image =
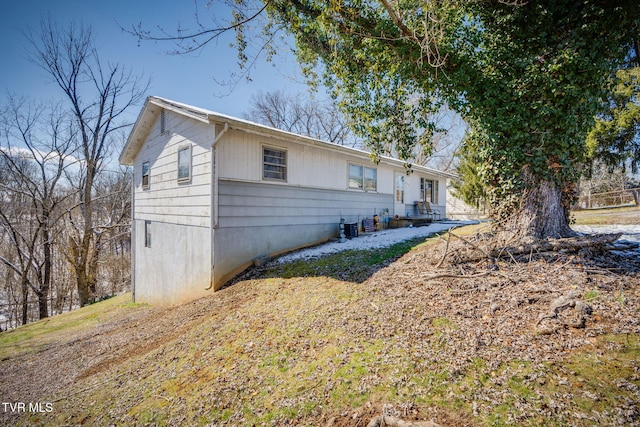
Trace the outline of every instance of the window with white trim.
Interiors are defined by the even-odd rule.
[[[270,180],[283,181],[287,181],[287,152],[284,150],[268,147],[263,147],[263,179]]]
[[[145,235],[145,247],[150,248],[151,246],[151,221],[147,220],[145,220],[145,225],[144,229]]]
[[[438,204],[439,188],[439,181],[435,180],[428,180],[424,178],[421,178],[421,190],[423,201],[427,201],[431,203]]]
[[[377,191],[377,169],[358,164],[349,163],[349,180],[348,187],[351,189],[359,189],[367,191]]]
[[[375,168],[364,167],[364,185],[365,191],[377,191],[377,169]]]
[[[178,182],[189,182],[191,179],[192,153],[191,145],[179,148],[178,152],[177,171],[177,176]]]
[[[395,195],[395,202],[398,203],[404,203],[405,189],[405,176],[400,174],[396,174]]]
[[[363,189],[363,173],[362,166],[354,164],[349,164],[349,188],[356,189]]]
[[[147,161],[142,163],[142,171],[141,169],[142,175],[142,187],[143,189],[147,189],[150,187],[149,182],[149,162]]]

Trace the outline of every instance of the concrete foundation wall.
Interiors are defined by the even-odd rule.
[[[149,224],[151,241],[150,247],[145,247],[145,220],[136,220],[134,241],[136,246],[134,277],[134,297],[136,302],[163,305],[171,305],[186,302],[210,294],[211,290],[204,290],[209,286],[211,278],[210,237],[210,228],[172,224],[154,221]]]

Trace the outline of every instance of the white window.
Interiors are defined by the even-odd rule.
[[[282,181],[287,181],[287,151],[268,147],[263,147],[263,179]]]
[[[400,204],[404,203],[404,192],[405,188],[404,186],[405,182],[404,175],[396,175],[395,195],[395,199],[396,203],[400,203]]]
[[[145,235],[145,247],[151,248],[151,221],[146,220],[145,223],[145,229],[144,227]]]
[[[149,187],[149,162],[147,161],[142,163],[142,188],[144,189],[148,189]]]
[[[187,182],[191,180],[191,165],[192,163],[191,146],[186,146],[178,149],[178,159],[177,166],[178,178],[178,182]]]
[[[349,163],[349,188],[356,189],[362,189],[366,191],[377,191],[377,169],[357,164],[353,164]]]
[[[438,203],[439,181],[435,180],[428,180],[424,178],[421,178],[421,191],[424,202],[425,201],[436,204]]]
[[[377,169],[374,168],[364,167],[364,183],[366,191],[377,191]]]
[[[361,165],[349,164],[349,188],[359,189],[363,189],[363,173]]]

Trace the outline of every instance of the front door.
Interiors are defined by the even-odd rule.
[[[395,173],[395,186],[394,209],[394,215],[401,217],[406,217],[405,204],[405,175],[400,173]]]

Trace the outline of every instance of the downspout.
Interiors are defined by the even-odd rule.
[[[130,244],[130,249],[131,253],[130,257],[131,261],[130,275],[132,294],[132,300],[135,304],[136,300],[136,287],[135,272],[137,271],[136,266],[136,256],[135,258],[137,241],[136,234],[135,201],[135,174],[131,181],[131,204],[130,213],[131,221]]]
[[[225,122],[222,130],[215,137],[211,145],[211,160],[210,173],[211,177],[210,198],[210,238],[211,270],[210,285],[204,290],[209,290],[213,288],[214,282],[214,230],[218,228],[218,176],[216,168],[217,161],[216,158],[216,145],[229,128],[228,122]],[[215,131],[215,124],[214,126],[214,133]]]

